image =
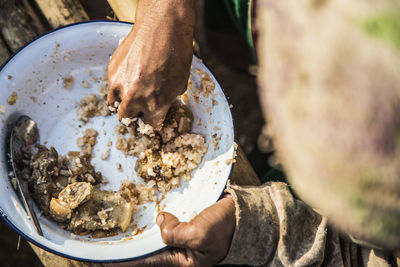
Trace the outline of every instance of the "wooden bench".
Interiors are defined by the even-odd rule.
[[[90,19],[87,13],[80,2],[77,0],[4,0],[0,2],[0,65],[7,60],[7,58],[25,44],[37,36],[43,34],[52,29],[68,24],[88,20]],[[259,180],[240,146],[237,152],[236,163],[231,178],[231,182],[242,185],[256,185],[261,184]],[[104,266],[101,264],[85,263],[67,259],[53,254],[41,249],[34,245],[30,244],[34,251],[45,266]],[[107,0],[118,18],[125,21],[134,21],[134,14],[137,0]]]

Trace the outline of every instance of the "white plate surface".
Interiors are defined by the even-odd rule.
[[[97,21],[71,25],[46,34],[25,47],[10,59],[0,72],[0,104],[6,107],[6,112],[0,115],[1,127],[0,140],[5,140],[8,129],[7,122],[12,123],[19,114],[26,114],[37,122],[40,130],[41,143],[55,147],[60,154],[65,154],[69,151],[78,149],[76,142],[86,128],[94,128],[100,133],[94,151],[93,165],[109,179],[110,183],[104,189],[118,190],[122,180],[130,180],[136,183],[144,183],[134,172],[135,159],[124,155],[114,147],[116,137],[114,128],[118,123],[116,116],[92,118],[85,126],[76,118],[77,102],[87,94],[98,92],[98,84],[92,81],[92,77],[102,77],[110,56],[118,45],[119,40],[128,33],[132,25],[118,22]],[[134,219],[140,227],[147,226],[142,234],[132,236],[130,231],[108,238],[94,239],[87,236],[77,237],[59,227],[56,223],[40,215],[39,220],[44,232],[44,238],[38,235],[31,220],[27,216],[7,177],[6,153],[0,153],[0,214],[12,227],[26,238],[43,248],[63,256],[86,261],[122,261],[145,256],[164,248],[159,229],[155,223],[156,211],[154,203],[146,204],[146,208],[134,214]],[[186,91],[189,97],[188,105],[194,113],[195,121],[201,117],[202,125],[193,124],[193,131],[201,134],[206,138],[209,148],[199,168],[194,171],[190,182],[184,182],[182,186],[169,192],[161,205],[165,204],[165,211],[171,212],[183,221],[189,220],[204,209],[216,202],[223,190],[232,168],[232,164],[226,164],[226,160],[231,159],[234,153],[234,135],[232,119],[228,103],[222,90],[213,76],[201,61],[194,56],[192,66],[192,78],[195,85],[199,88],[200,80],[197,69],[208,72],[216,84],[214,95],[215,102],[201,95],[199,102],[194,101],[191,90]],[[72,74],[75,80],[71,91],[63,89],[62,78]],[[113,141],[110,158],[104,162],[100,158],[109,140]],[[18,98],[16,104],[11,106],[7,104],[7,99],[13,92],[17,92]],[[90,89],[81,86],[81,80],[87,80],[91,85]],[[216,148],[212,141],[216,134],[221,139]],[[116,171],[117,161],[122,164],[123,172]],[[0,151],[6,151],[5,142],[0,141]],[[37,103],[32,100],[32,96],[37,97]]]

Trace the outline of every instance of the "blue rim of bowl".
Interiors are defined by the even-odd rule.
[[[7,223],[7,225],[25,239],[35,245],[47,251],[62,257],[67,258],[78,261],[93,263],[114,263],[131,261],[138,260],[152,256],[166,250],[171,247],[166,246],[149,253],[144,254],[140,256],[128,258],[120,259],[103,260],[89,259],[72,256],[55,250],[46,246],[35,240],[28,235],[23,232],[12,223],[7,217],[4,213],[0,207],[0,218]],[[79,22],[62,26],[58,28],[52,30],[42,35],[38,36],[27,43],[20,48],[7,59],[0,67],[0,73],[8,63],[18,54],[24,49],[31,44],[42,38],[43,38],[52,33],[66,28],[72,27],[83,24],[103,22],[101,23],[110,23],[117,24],[134,25],[130,22],[121,21],[101,20],[93,20],[87,21]],[[223,195],[227,183],[232,174],[235,163],[232,163],[231,169],[224,187],[220,195],[216,201]],[[231,113],[233,129],[233,139],[236,143],[236,131],[235,122]],[[205,65],[208,71],[210,71],[214,78],[216,78],[214,74],[201,58],[195,53],[194,54],[197,58],[201,60],[201,63]],[[220,84],[218,83],[224,95],[229,106],[229,98],[227,94]]]

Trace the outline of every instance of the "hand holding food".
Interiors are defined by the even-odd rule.
[[[108,103],[111,107],[118,108],[118,116],[120,120],[124,118],[133,118],[142,115],[144,122],[159,130],[170,106],[178,95],[182,94],[186,89],[193,51],[192,47],[194,26],[194,1],[169,1],[139,1],[137,20],[131,31],[114,53],[108,67],[108,71],[110,87],[108,97]]]
[[[235,207],[231,195],[226,195],[221,199],[217,203],[206,209],[189,222],[180,222],[174,215],[165,212],[161,213],[157,216],[157,223],[160,227],[163,240],[167,245],[173,248],[148,258],[132,262],[122,263],[116,266],[162,266],[201,266],[212,266],[223,260],[228,251],[235,227]]]

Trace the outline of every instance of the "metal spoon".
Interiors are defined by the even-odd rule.
[[[37,230],[39,235],[44,236],[40,225],[32,206],[32,201],[29,194],[28,187],[28,181],[23,172],[23,164],[24,156],[26,152],[31,150],[32,145],[36,144],[39,140],[39,131],[36,122],[27,116],[22,114],[17,120],[13,127],[10,137],[10,161],[13,173],[16,179],[17,183],[17,188],[24,207],[27,214],[32,219]]]

